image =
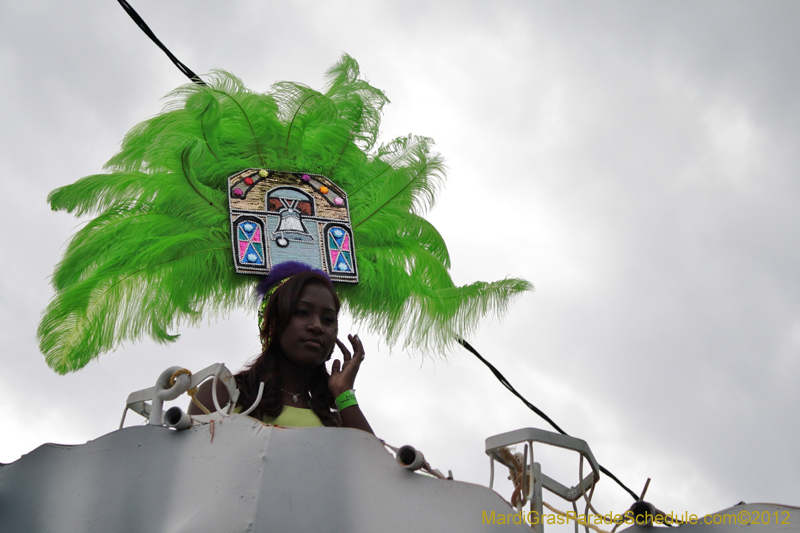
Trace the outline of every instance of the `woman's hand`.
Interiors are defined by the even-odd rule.
[[[358,335],[348,335],[348,339],[352,346],[353,351],[352,356],[350,351],[343,342],[338,339],[336,341],[343,355],[343,363],[337,359],[332,363],[331,374],[328,383],[328,387],[334,398],[338,397],[343,392],[353,389],[356,376],[362,362],[365,356],[363,345]]]
[[[357,335],[347,335],[353,350],[352,356],[345,344],[337,339],[337,343],[343,355],[343,361],[341,365],[338,359],[333,362],[331,373],[328,383],[328,387],[334,398],[346,391],[353,389],[356,376],[365,355],[364,349],[361,341]],[[343,426],[362,430],[374,435],[373,431],[357,403],[343,409],[339,412]]]

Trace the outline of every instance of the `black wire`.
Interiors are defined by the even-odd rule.
[[[181,72],[185,75],[193,82],[199,85],[204,86],[208,85],[203,80],[188,67],[174,56],[161,42],[155,35],[138,13],[132,7],[126,0],[118,0],[119,3],[139,27],[169,58]]]
[[[550,424],[556,430],[563,435],[570,436],[542,411],[522,396],[510,383],[503,375],[500,371],[478,353],[466,340],[459,338],[458,341],[463,347],[477,357],[480,361],[484,363],[501,383],[513,394],[517,397],[529,408]],[[601,472],[605,474],[631,495],[635,500],[639,501],[639,496],[625,485],[621,481],[602,465],[598,465]]]

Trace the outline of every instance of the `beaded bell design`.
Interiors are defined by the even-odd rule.
[[[232,244],[234,253],[234,262],[237,273],[267,275],[275,264],[296,261],[325,272],[332,281],[354,283],[358,282],[353,237],[346,194],[325,176],[273,171],[265,169],[246,169],[228,178]]]

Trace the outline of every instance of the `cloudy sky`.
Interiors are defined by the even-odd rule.
[[[199,74],[220,67],[240,76],[250,88],[266,92],[275,81],[290,80],[321,88],[323,72],[345,51],[359,60],[364,75],[391,98],[382,125],[384,140],[410,132],[433,137],[448,163],[448,181],[429,217],[448,241],[456,283],[521,276],[533,282],[537,290],[518,299],[503,321],[488,321],[470,341],[530,400],[572,434],[588,441],[597,459],[637,492],[652,477],[647,499],[665,511],[707,513],[743,501],[800,504],[800,463],[797,459],[800,358],[800,149],[800,7],[794,2],[762,2],[330,1],[323,2],[139,0],[132,4],[173,52]],[[130,127],[159,111],[164,94],[187,81],[113,1],[29,2],[0,3],[0,171],[0,270],[0,462],[11,462],[45,442],[84,443],[116,428],[128,393],[151,386],[162,369],[177,364],[197,370],[219,360],[235,371],[259,349],[254,318],[242,312],[196,329],[184,328],[179,342],[165,348],[148,341],[122,347],[75,374],[59,377],[46,366],[34,337],[40,314],[53,294],[47,280],[79,220],[49,210],[45,195],[54,188],[99,171]],[[469,482],[488,483],[484,438],[520,427],[549,427],[496,382],[488,370],[467,352],[423,359],[384,345],[364,330],[369,352],[358,382],[359,399],[378,435],[395,445],[410,443],[421,449],[433,465]],[[569,485],[578,478],[575,456],[536,450],[545,472]],[[600,511],[624,512],[631,499],[607,477],[598,484],[595,501]],[[567,505],[550,494],[547,501],[562,509]]]

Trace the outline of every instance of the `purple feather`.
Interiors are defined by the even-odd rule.
[[[288,261],[273,266],[269,274],[261,279],[256,287],[255,292],[256,297],[261,300],[264,296],[272,287],[285,279],[302,272],[311,271],[322,275],[330,281],[328,275],[323,271],[312,267],[304,263],[293,261]]]

